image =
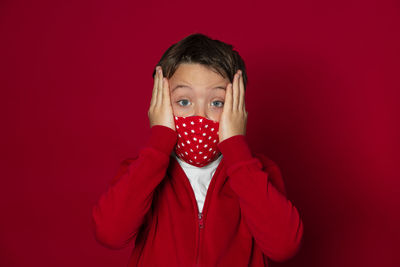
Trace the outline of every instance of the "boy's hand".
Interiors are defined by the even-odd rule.
[[[176,131],[175,126],[173,115],[173,111],[170,98],[169,83],[167,79],[163,77],[162,70],[161,66],[156,66],[156,73],[154,79],[154,83],[151,102],[148,112],[148,116],[150,121],[150,127],[157,125],[162,125],[170,128]]]
[[[248,114],[245,107],[245,94],[243,80],[240,69],[234,76],[233,83],[228,84],[226,91],[224,106],[221,115],[219,123],[219,143],[235,135],[245,135],[246,133],[247,116]]]

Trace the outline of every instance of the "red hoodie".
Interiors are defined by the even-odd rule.
[[[133,242],[134,247],[127,266],[222,266],[267,266],[267,258],[277,261],[283,261],[292,257],[299,249],[303,233],[303,224],[297,209],[287,198],[280,170],[274,162],[260,153],[252,155],[244,135],[235,135],[219,143],[218,147],[223,157],[215,172],[209,185],[202,213],[199,212],[193,189],[184,171],[171,153],[177,141],[177,132],[166,126],[156,125],[151,128],[150,137],[136,157],[124,160],[118,173],[111,182],[108,190],[101,196],[99,201],[93,208],[93,217],[95,237],[101,244],[114,249],[124,248]]]

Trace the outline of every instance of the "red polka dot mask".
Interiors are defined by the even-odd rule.
[[[219,155],[219,151],[217,145],[219,142],[219,134],[218,136],[219,123],[201,116],[178,117],[174,116],[176,130],[178,134],[177,143],[174,149],[175,154],[184,161],[192,165],[199,167],[203,167],[216,159]]]

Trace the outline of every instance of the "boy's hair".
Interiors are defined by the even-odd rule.
[[[203,65],[218,73],[225,78],[228,78],[231,83],[233,83],[233,77],[239,68],[242,72],[243,81],[245,91],[247,86],[247,77],[245,64],[238,52],[233,50],[233,46],[231,45],[215,39],[215,40],[201,33],[195,33],[186,37],[169,47],[162,56],[157,66],[161,66],[163,71],[163,77],[171,78],[178,67],[180,63],[198,63]],[[155,67],[152,75],[153,79],[156,72]]]

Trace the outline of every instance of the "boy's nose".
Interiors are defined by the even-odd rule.
[[[208,118],[205,111],[203,110],[205,109],[196,109],[195,114],[195,116],[200,116]]]

